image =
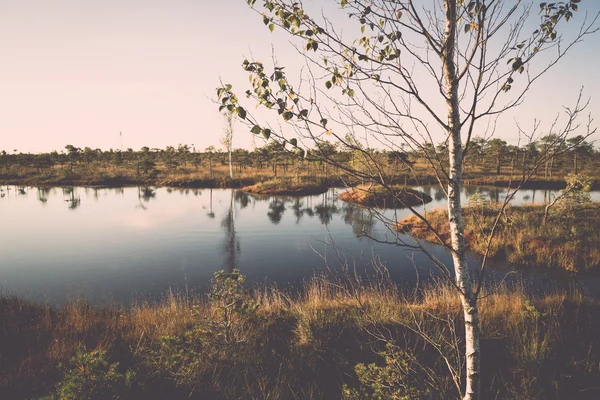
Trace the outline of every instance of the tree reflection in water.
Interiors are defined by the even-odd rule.
[[[138,187],[138,196],[139,204],[135,207],[140,208],[143,210],[147,210],[147,206],[143,203],[142,204],[142,200],[146,203],[147,203],[152,199],[156,197],[156,193],[154,189],[150,187]]]
[[[213,190],[211,187],[209,190],[209,211],[207,214],[208,217],[212,219],[216,218],[215,217],[215,213],[213,211]]]
[[[37,189],[37,198],[42,204],[46,205],[50,193],[50,189],[49,188],[39,187]]]
[[[76,195],[76,191],[74,187],[64,187],[62,188],[63,192],[63,196],[68,196],[68,197],[65,201],[69,203],[69,207],[67,207],[71,210],[76,210],[80,205],[81,201],[80,196]]]
[[[294,212],[294,216],[296,217],[296,224],[298,224],[303,216],[304,215],[304,211],[302,208],[303,204],[298,196],[294,198],[294,202],[291,208]]]
[[[343,208],[343,220],[352,227],[353,233],[359,238],[364,236],[373,237],[373,230],[375,223],[373,215],[364,209],[347,203]]]
[[[229,272],[233,272],[236,266],[241,249],[235,226],[234,199],[234,191],[231,191],[230,204],[228,211],[221,222],[221,227],[223,227],[225,231],[225,237],[223,249],[225,256],[225,269]]]
[[[235,199],[238,204],[239,204],[241,209],[242,209],[246,208],[249,204],[250,200],[250,196],[246,193],[242,191],[238,190],[234,192],[235,194]]]
[[[331,221],[333,217],[338,211],[337,207],[334,204],[330,205],[323,203],[314,207],[314,210],[320,221],[323,225],[327,226]]]
[[[443,189],[444,188],[442,188],[438,186],[436,189],[434,196],[435,201],[440,201],[446,198],[446,195]]]
[[[269,206],[269,211],[267,215],[270,221],[274,224],[279,224],[282,218],[282,216],[286,209],[285,204],[285,199],[277,198],[273,198]]]

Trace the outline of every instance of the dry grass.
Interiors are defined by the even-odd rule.
[[[381,338],[393,339],[397,345],[412,349],[421,363],[436,372],[434,382],[441,392],[453,397],[448,374],[432,347],[413,332],[420,330],[444,344],[461,337],[461,307],[451,286],[439,283],[426,288],[416,297],[400,293],[393,285],[344,282],[315,278],[299,292],[292,293],[270,288],[252,294],[259,307],[254,315],[237,315],[232,324],[232,340],[225,342],[221,333],[219,308],[205,298],[171,294],[159,303],[138,303],[128,307],[109,305],[97,308],[77,300],[58,310],[10,298],[0,299],[0,397],[14,399],[35,397],[51,391],[66,370],[58,368],[59,363],[66,364],[82,344],[88,350],[106,350],[112,362],[119,362],[121,370],[132,369],[137,373],[137,387],[127,398],[175,398],[314,398],[341,398],[341,384],[358,385],[353,367],[358,363],[381,362],[374,351],[382,348]],[[524,390],[532,398],[551,398],[581,389],[600,376],[600,302],[552,294],[532,299],[522,287],[498,289],[481,300],[481,320],[483,331],[484,386],[488,395],[510,398],[512,391]],[[463,346],[457,342],[446,349],[450,353]]]
[[[591,270],[600,267],[600,209],[598,204],[591,203],[566,210],[555,210],[544,224],[543,222],[544,206],[539,205],[533,206],[508,207],[502,216],[490,248],[490,257],[503,259],[511,263],[537,267],[541,266],[579,272]],[[495,204],[482,205],[464,208],[465,236],[469,250],[479,254],[485,254],[487,243],[499,206]],[[408,230],[417,237],[434,242],[438,242],[435,236],[417,217],[411,216],[399,223],[399,229]],[[427,214],[427,219],[434,229],[438,231],[444,240],[449,240],[449,224],[446,210],[436,210]]]
[[[229,165],[219,162],[214,162],[210,170],[205,160],[202,165],[197,167],[190,164],[169,168],[160,162],[152,171],[146,173],[138,172],[135,162],[125,165],[118,166],[107,163],[77,163],[71,172],[67,165],[52,167],[39,172],[36,168],[14,165],[10,168],[0,169],[0,183],[5,184],[32,185],[126,185],[139,184],[169,186],[202,187],[243,187],[276,178],[292,177],[300,180],[320,181],[332,186],[343,186],[343,182],[352,184],[356,179],[344,172],[341,168],[329,167],[328,172],[314,163],[304,161],[299,164],[279,165],[275,174],[272,168],[265,163],[262,169],[254,166],[235,167],[234,178],[229,178]],[[429,184],[438,184],[432,167],[422,161],[417,161],[410,170],[403,169],[384,163],[380,166],[387,182],[398,184],[419,186]],[[476,185],[507,186],[509,182],[516,182],[515,177],[505,171],[500,175],[474,167],[467,167],[465,174],[465,185]],[[523,187],[562,189],[565,185],[565,177],[568,171],[554,173],[553,179],[534,178]],[[595,179],[594,188],[599,187],[600,181],[596,170],[591,169],[585,173]]]

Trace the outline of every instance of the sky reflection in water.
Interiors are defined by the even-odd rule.
[[[376,243],[363,236],[367,234],[388,241],[395,239],[395,233],[388,230],[368,212],[338,200],[335,189],[323,195],[300,197],[257,197],[230,189],[178,189],[143,187],[113,188],[46,188],[3,186],[0,193],[0,285],[5,292],[52,303],[62,303],[66,298],[80,295],[96,303],[110,297],[122,303],[138,297],[150,298],[164,295],[169,289],[204,291],[215,270],[239,268],[254,283],[275,283],[283,287],[296,285],[326,268],[324,257],[333,269],[340,263],[330,244],[334,243],[339,253],[360,271],[368,270],[375,257],[387,266],[394,280],[409,288],[432,272],[432,263],[425,255],[391,245]],[[551,192],[526,190],[517,194],[514,204],[540,202],[549,197]],[[443,191],[434,186],[421,189],[435,199],[425,207],[429,210],[445,206]],[[503,199],[504,189],[482,188],[478,192],[493,200]],[[427,245],[444,263],[450,264],[450,258],[439,246]],[[489,275],[493,280],[503,276],[512,268],[498,265]],[[528,271],[529,280],[552,280],[551,274]],[[400,219],[410,214],[408,210],[385,211],[386,216]],[[475,188],[467,188],[462,195],[465,201],[475,192]],[[600,201],[600,193],[594,192],[593,198]]]

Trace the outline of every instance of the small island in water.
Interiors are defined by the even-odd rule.
[[[363,184],[351,188],[340,194],[339,198],[346,202],[367,207],[388,208],[406,208],[426,204],[432,201],[431,196],[417,190],[398,185],[386,186],[378,184],[365,185]]]

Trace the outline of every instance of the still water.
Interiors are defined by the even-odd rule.
[[[0,287],[3,292],[57,305],[74,296],[82,296],[94,303],[112,299],[119,302],[127,302],[134,298],[156,299],[171,290],[204,291],[216,270],[238,268],[254,284],[276,284],[282,287],[296,286],[313,275],[327,269],[340,267],[340,257],[361,271],[371,271],[374,260],[386,266],[393,280],[409,289],[428,278],[435,269],[431,261],[424,254],[389,244],[378,243],[364,236],[364,232],[383,240],[392,241],[394,236],[383,224],[367,212],[337,199],[338,190],[333,189],[322,195],[299,197],[255,197],[232,189],[177,189],[144,187],[108,188],[48,188],[0,186]],[[600,277],[589,277],[576,281],[566,279],[564,275],[536,270],[526,270],[510,276],[511,280],[520,279],[533,286],[555,287],[560,290],[573,285],[582,285],[590,295],[600,295]],[[515,196],[514,204],[541,202],[550,197],[550,191],[525,189]],[[445,206],[443,192],[435,187],[420,188],[435,199],[425,206],[428,211]],[[490,280],[499,280],[515,268],[509,265],[492,265],[488,276]],[[480,188],[479,193],[493,200],[501,200],[506,191],[496,188]],[[446,265],[451,265],[451,258],[440,246],[426,245]],[[407,210],[386,211],[386,216],[399,219],[410,214]],[[462,194],[465,202],[476,190],[468,187]],[[593,198],[600,201],[600,192],[594,192]],[[476,265],[477,257],[470,257],[470,263]]]

